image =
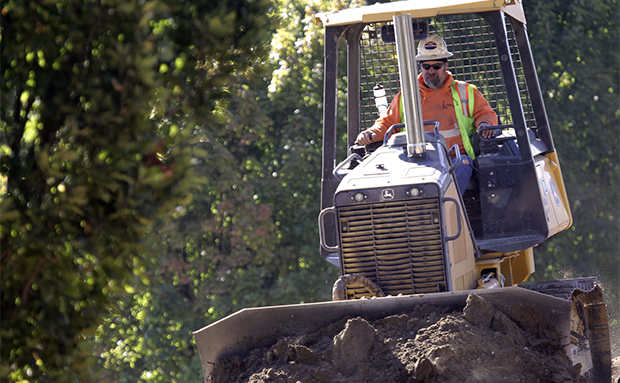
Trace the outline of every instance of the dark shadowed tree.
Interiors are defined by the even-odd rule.
[[[612,324],[617,336],[620,325],[619,289],[620,283],[619,240],[620,236],[618,191],[620,178],[619,168],[620,104],[619,90],[620,82],[620,58],[619,9],[617,0],[584,1],[526,1],[524,5],[533,52],[538,67],[539,77],[565,180],[574,220],[573,226],[536,249],[537,270],[533,277],[537,281],[571,277],[597,276],[603,284]]]
[[[8,1],[2,11],[1,188],[2,342],[0,372],[2,381],[199,382],[204,378],[191,332],[241,308],[330,299],[331,284],[339,272],[319,256],[316,220],[319,211],[323,82],[323,28],[312,22],[312,13],[356,5],[356,1],[305,0],[301,1],[202,0]],[[608,302],[618,301],[618,249],[618,22],[616,1],[564,2],[525,1],[530,36],[575,220],[574,227],[536,248],[537,271],[534,280],[573,276],[598,275],[609,288]]]
[[[193,202],[173,215],[167,226],[150,238],[158,243],[159,265],[149,290],[123,301],[101,327],[101,335],[95,340],[103,361],[102,368],[97,375],[101,381],[198,381],[202,378],[199,358],[190,333],[241,308],[331,299],[331,286],[339,271],[321,259],[318,249],[317,215],[319,211],[320,166],[323,72],[322,26],[312,22],[312,9],[305,2],[284,1],[277,4],[274,14],[287,16],[278,24],[274,18],[272,49],[264,64],[241,73],[229,85],[230,100],[218,109],[219,122],[198,127],[193,134],[195,152],[203,154],[192,162],[193,170],[207,181],[194,192]],[[332,9],[325,5],[321,10]]]
[[[95,358],[86,337],[94,333],[109,307],[124,295],[140,289],[136,281],[147,283],[150,277],[145,271],[153,259],[144,236],[159,229],[159,216],[192,202],[191,188],[202,180],[190,170],[191,159],[204,156],[191,145],[196,126],[218,121],[217,106],[230,96],[226,84],[266,52],[269,1],[131,1],[6,1],[2,8],[1,166],[2,172],[1,312],[2,318],[1,377],[10,381],[67,381],[90,376],[89,367]]]

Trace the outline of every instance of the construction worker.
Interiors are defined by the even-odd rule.
[[[463,164],[471,164],[475,155],[472,143],[472,136],[475,131],[487,125],[497,125],[498,117],[484,97],[473,85],[454,80],[448,69],[448,58],[454,56],[447,48],[445,41],[437,35],[430,35],[419,43],[415,60],[420,63],[421,73],[419,77],[422,113],[424,121],[439,121],[439,133],[444,137],[449,148],[455,144],[459,145]],[[378,119],[372,127],[360,133],[355,140],[358,145],[366,145],[370,143],[383,140],[385,132],[393,125],[404,121],[401,93],[398,93],[392,101],[386,115]],[[459,190],[463,193],[471,176],[472,170],[470,166],[459,165],[455,171]],[[494,136],[494,130],[486,130],[481,133],[484,138],[490,138]],[[434,129],[433,125],[425,125],[425,130]]]

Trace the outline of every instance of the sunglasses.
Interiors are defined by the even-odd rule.
[[[442,68],[443,67],[445,63],[439,63],[433,64],[421,63],[420,65],[422,69],[427,70],[428,70],[432,67],[434,70],[438,70]]]

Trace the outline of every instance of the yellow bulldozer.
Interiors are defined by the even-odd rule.
[[[340,268],[341,276],[334,285],[332,302],[244,309],[194,333],[207,382],[218,357],[247,354],[253,348],[272,345],[276,338],[304,329],[316,329],[347,316],[369,317],[402,313],[416,305],[463,307],[469,293],[473,291],[495,305],[536,313],[537,320],[557,329],[557,339],[574,365],[581,364],[580,374],[587,382],[609,382],[611,378],[610,342],[605,302],[596,277],[522,285],[535,270],[533,248],[572,224],[571,212],[528,38],[522,0],[439,0],[426,3],[414,0],[392,2],[318,14],[315,18],[325,26],[323,156],[319,237],[322,258]],[[440,35],[451,49],[450,70],[456,78],[476,85],[498,116],[499,125],[490,127],[497,133],[491,138],[471,137],[475,153],[473,163],[459,163],[459,148],[448,148],[436,121],[424,121],[420,108],[416,43],[432,34]],[[403,122],[389,129],[402,132],[387,134],[383,142],[363,147],[355,144],[356,137],[386,111],[389,100],[402,90]],[[474,175],[465,190],[460,190],[454,177],[457,166],[471,166]],[[347,135],[347,158],[337,159],[337,138]],[[479,151],[481,141],[495,148],[490,152]],[[336,118],[346,112],[346,125]]]

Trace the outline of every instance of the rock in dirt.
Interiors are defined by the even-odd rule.
[[[523,345],[525,341],[522,337],[522,332],[516,324],[503,313],[496,309],[477,294],[472,293],[468,295],[466,302],[466,306],[463,310],[463,317],[471,323],[489,329],[506,334],[519,345]]]
[[[345,327],[333,340],[333,358],[336,369],[344,375],[349,376],[356,372],[360,364],[368,359],[376,337],[376,330],[365,320],[361,318],[355,318],[347,321]]]
[[[399,383],[473,383],[484,382],[507,383],[580,383],[578,374],[561,348],[539,328],[530,329],[522,325],[529,319],[520,319],[499,310],[472,292],[467,301],[467,305],[463,310],[452,311],[427,305],[419,306],[410,312],[383,318],[346,318],[312,333],[303,333],[281,339],[270,348],[252,350],[245,358],[229,357],[218,360],[208,381],[212,383],[297,383]]]

